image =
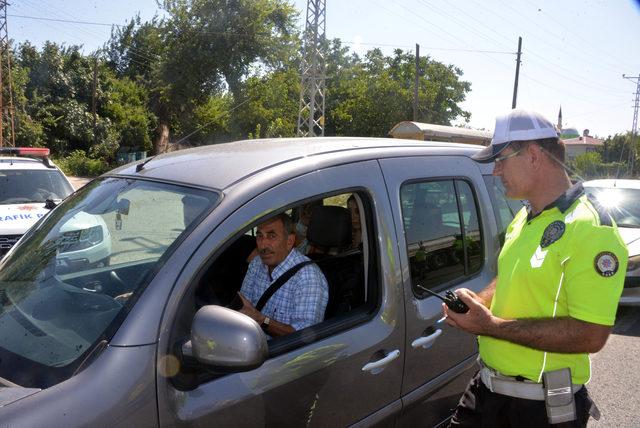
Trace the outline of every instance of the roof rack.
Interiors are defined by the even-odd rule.
[[[46,148],[19,147],[18,147],[0,147],[0,155],[12,155],[30,157],[42,159],[43,164],[49,168],[53,168],[55,167],[50,161],[48,157],[50,153],[50,149]]]

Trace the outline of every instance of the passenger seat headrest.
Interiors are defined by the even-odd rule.
[[[311,244],[326,248],[332,248],[336,247],[341,248],[347,247],[351,242],[351,217],[348,209],[340,206],[317,206],[313,208],[307,232],[307,239]]]

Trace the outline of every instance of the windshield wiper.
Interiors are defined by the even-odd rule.
[[[619,227],[630,228],[640,228],[640,225],[636,224],[628,223],[617,223],[618,228]]]

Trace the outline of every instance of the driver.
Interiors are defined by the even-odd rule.
[[[259,323],[268,335],[273,337],[285,335],[323,321],[328,298],[328,283],[316,264],[307,264],[294,273],[271,297],[260,312],[256,306],[263,294],[279,277],[296,265],[311,260],[294,248],[295,240],[294,224],[287,214],[283,213],[273,217],[258,225],[256,240],[259,257],[255,257],[251,262],[239,293],[243,305],[239,310]]]

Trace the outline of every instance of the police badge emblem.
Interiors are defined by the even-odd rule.
[[[619,266],[618,260],[615,254],[606,251],[598,254],[595,259],[594,263],[596,269],[599,274],[605,277],[610,277],[614,275],[617,271]]]
[[[565,229],[565,223],[559,220],[558,220],[549,224],[545,229],[542,237],[540,243],[540,248],[545,248],[560,239],[564,233]]]

